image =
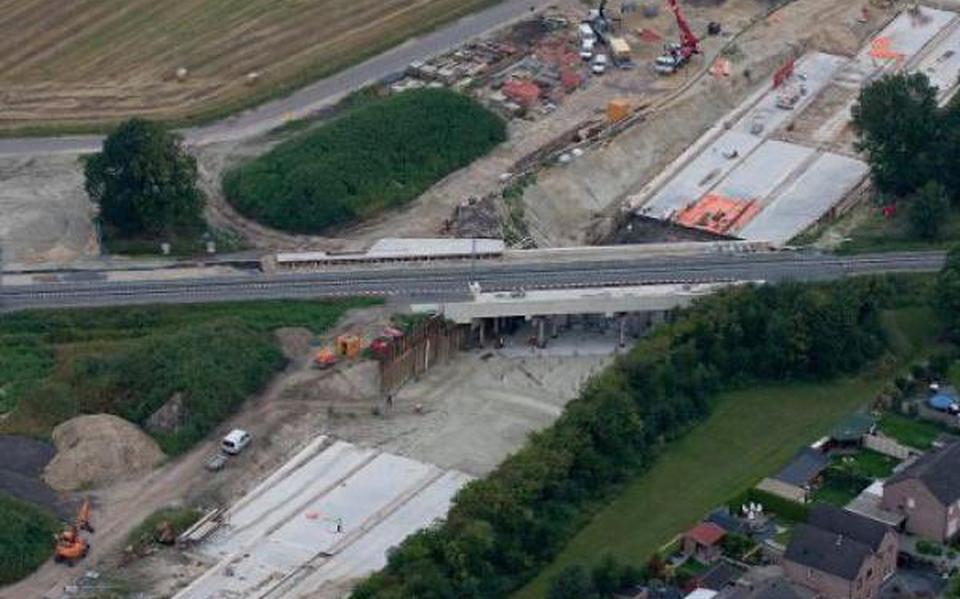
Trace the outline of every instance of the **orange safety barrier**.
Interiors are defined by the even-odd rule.
[[[685,226],[702,229],[720,234],[724,234],[740,230],[760,212],[761,208],[755,200],[742,200],[723,196],[716,194],[707,194],[698,201],[688,206],[676,216],[675,221]]]

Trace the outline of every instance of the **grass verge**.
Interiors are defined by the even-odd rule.
[[[53,554],[52,536],[58,531],[58,523],[52,515],[32,505],[20,501],[0,492],[0,567],[0,586],[12,583],[23,578],[35,570]]]

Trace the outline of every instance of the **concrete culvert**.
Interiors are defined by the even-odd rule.
[[[102,485],[113,481],[149,471],[164,459],[164,455],[154,440],[132,423],[112,415],[102,414],[80,416],[62,423],[53,430],[52,437],[57,453],[44,470],[44,480],[54,489],[60,491],[70,491]]]

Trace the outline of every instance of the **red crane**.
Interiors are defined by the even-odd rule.
[[[695,54],[700,54],[700,40],[692,31],[682,11],[678,0],[668,0],[669,7],[673,11],[680,30],[680,46],[678,50],[681,58],[685,63],[688,60]]]

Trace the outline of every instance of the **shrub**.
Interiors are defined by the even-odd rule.
[[[165,507],[154,512],[146,518],[129,533],[127,539],[127,546],[131,547],[134,553],[139,554],[147,547],[155,543],[158,527],[166,522],[170,524],[173,534],[177,536],[184,532],[198,520],[202,515],[201,511],[188,507]]]
[[[438,180],[478,158],[506,139],[506,127],[502,120],[471,99],[450,91],[429,89],[406,92],[385,100],[364,105],[326,125],[281,144],[266,154],[225,173],[223,187],[228,199],[245,215],[279,229],[304,233],[314,233],[354,223],[386,209],[398,207],[415,198]]]
[[[922,539],[921,539],[916,542],[916,551],[922,555],[937,556],[941,556],[943,553],[943,548],[941,545]]]
[[[52,536],[58,531],[58,524],[52,515],[32,505],[20,501],[0,492],[0,565],[0,585],[10,584],[26,576],[35,570],[53,554]]]

